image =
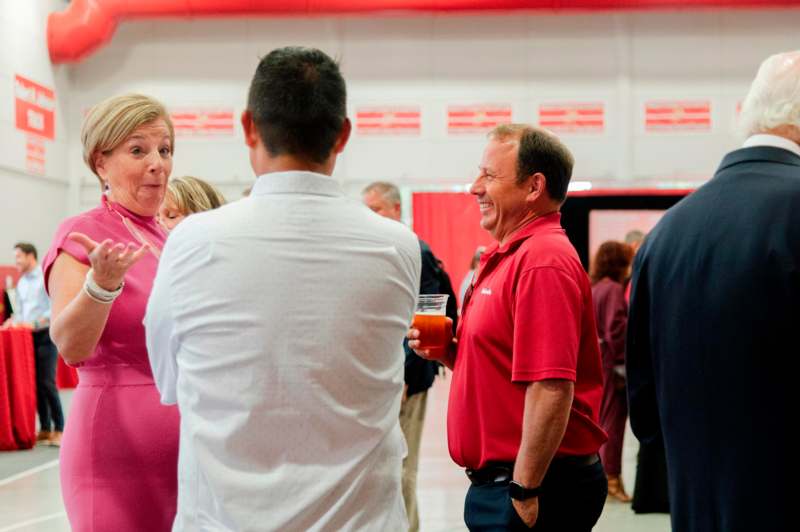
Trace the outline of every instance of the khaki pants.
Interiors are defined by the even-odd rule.
[[[408,450],[407,456],[403,461],[402,484],[402,490],[410,526],[408,531],[415,532],[419,531],[419,520],[416,493],[416,485],[421,438],[426,408],[427,390],[411,396],[402,404],[400,414],[400,425],[406,439]]]

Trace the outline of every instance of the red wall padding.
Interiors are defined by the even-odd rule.
[[[534,10],[552,13],[572,11],[667,9],[797,7],[797,0],[136,0],[73,0],[65,11],[49,14],[47,31],[49,52],[53,63],[74,62],[83,59],[111,39],[118,23],[130,19],[174,17],[292,16],[383,13],[387,12],[428,13],[472,12],[477,13]]]
[[[477,247],[481,245],[487,246],[493,241],[490,235],[480,227],[480,215],[475,197],[467,193],[420,193],[412,193],[413,231],[430,245],[435,255],[443,262],[452,282],[456,294],[465,275],[468,271],[470,261]]]

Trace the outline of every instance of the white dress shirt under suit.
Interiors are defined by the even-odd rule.
[[[309,172],[281,172],[260,176],[250,196],[216,210],[188,217],[170,236],[164,249],[145,319],[148,349],[155,378],[164,403],[178,403],[181,414],[178,514],[174,526],[175,531],[352,530],[408,530],[401,492],[401,463],[406,450],[398,420],[403,381],[403,339],[413,315],[420,276],[420,249],[416,236],[401,224],[379,217],[356,200],[347,198],[333,178]]]

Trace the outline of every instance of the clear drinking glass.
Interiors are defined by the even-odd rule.
[[[447,294],[424,294],[419,297],[412,327],[419,330],[420,350],[444,349],[451,336],[450,326],[446,316]]]

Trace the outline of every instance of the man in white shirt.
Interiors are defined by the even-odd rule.
[[[58,352],[49,335],[49,329],[51,313],[51,304],[44,287],[44,279],[42,270],[38,263],[38,254],[34,245],[27,242],[19,242],[14,246],[16,268],[22,273],[16,288],[16,301],[17,307],[13,316],[4,323],[3,327],[13,326],[30,329],[32,334],[35,355],[37,408],[41,427],[35,439],[43,445],[60,446],[64,425],[63,411],[55,380]]]
[[[402,499],[400,474],[405,447],[398,420],[403,383],[403,338],[413,315],[420,274],[420,249],[416,238],[407,228],[375,214],[355,200],[346,198],[337,182],[330,177],[352,129],[346,114],[346,87],[335,61],[317,49],[283,48],[269,53],[258,65],[242,120],[252,166],[259,177],[250,197],[187,219],[172,233],[164,249],[146,314],[147,343],[156,383],[166,404],[177,403],[182,413],[178,511],[173,530],[405,530],[408,526]]]

